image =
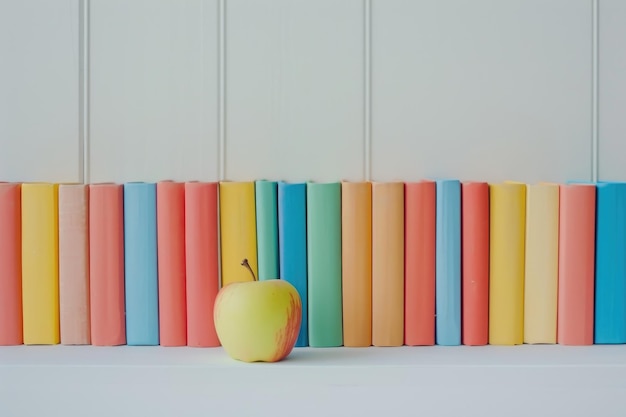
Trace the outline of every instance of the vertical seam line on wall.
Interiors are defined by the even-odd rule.
[[[219,117],[218,124],[219,128],[218,137],[218,177],[220,181],[225,179],[226,139],[225,120],[226,122],[225,95],[226,80],[225,73],[225,46],[226,42],[225,37],[225,16],[226,12],[225,7],[225,0],[219,0],[218,5],[218,14],[219,18],[218,27],[218,56],[218,93],[219,99],[218,108]]]
[[[89,135],[89,82],[90,22],[89,0],[81,0],[79,3],[79,62],[79,182],[84,184],[90,182],[90,158]]]
[[[592,0],[592,182],[598,181],[599,169],[599,88],[599,75],[598,71],[599,61],[599,0]]]
[[[364,0],[364,177],[366,181],[371,181],[371,144],[372,140],[371,129],[371,45],[371,0]]]

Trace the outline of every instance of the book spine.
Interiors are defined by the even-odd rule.
[[[119,184],[91,184],[89,190],[89,239],[90,311],[91,343],[96,346],[109,346],[126,344],[124,265],[124,228],[123,205],[124,201],[123,186]]]
[[[343,342],[342,316],[341,247],[341,185],[338,181],[333,183],[307,183],[307,248],[309,344],[313,347],[332,347],[341,346]]]
[[[527,186],[526,242],[525,255],[524,326],[524,342],[530,344],[536,343],[549,344],[556,344],[557,310],[558,265],[559,186],[556,184],[537,184]]]
[[[594,344],[626,344],[626,183],[599,183],[597,187],[597,203],[595,281]]]
[[[278,243],[277,182],[269,181],[255,181],[256,215],[257,239],[258,265],[258,280],[276,279],[280,276],[279,271],[279,258]]]
[[[21,233],[21,185],[17,183],[0,183],[0,345],[19,345],[23,343],[22,294]]]
[[[441,345],[461,345],[461,339],[461,191],[460,180],[438,180],[436,192],[437,196],[436,213],[436,344]]]
[[[489,343],[495,345],[515,345],[523,343],[524,294],[525,236],[526,185],[517,183],[503,183],[490,185],[490,283],[489,306]]]
[[[157,245],[156,196],[156,184],[150,183],[133,182],[124,184],[124,233],[126,325],[128,345],[159,345],[159,311]]]
[[[91,344],[89,288],[89,235],[88,231],[89,213],[88,207],[89,201],[89,186],[81,184],[61,184],[58,189],[59,221],[59,293],[60,315],[60,340],[62,344],[76,345]]]
[[[557,314],[557,343],[565,345],[593,345],[594,314],[595,254],[596,185],[584,184],[564,184],[560,186],[559,229],[559,264]]]
[[[58,261],[58,185],[47,183],[29,183],[22,185],[21,201],[22,215],[22,292],[23,314],[23,344],[60,344]]]
[[[489,234],[490,215],[489,210],[489,185],[485,182],[467,182],[462,184],[461,194],[462,202],[462,233],[462,344],[479,346],[488,344],[489,320],[489,261],[490,257]]]
[[[185,255],[185,184],[181,182],[163,181],[157,184],[156,196],[157,202],[157,241],[159,324],[159,341],[161,346],[187,346],[187,336],[186,278]]]
[[[302,316],[299,334],[295,346],[300,347],[308,346],[309,342],[308,333],[308,316],[307,257],[306,203],[306,183],[296,183],[292,184],[280,182],[277,189],[278,201],[278,215],[280,274],[280,278],[290,282],[297,290],[301,300]]]
[[[215,328],[213,316],[213,308],[215,299],[219,290],[219,250],[218,221],[218,184],[214,182],[209,183],[187,182],[185,186],[185,213],[186,273],[187,331],[187,345],[197,347],[216,347],[220,345]]]
[[[405,184],[405,310],[405,344],[410,346],[427,345],[435,345],[435,306],[436,258],[436,181],[424,181]]]
[[[341,219],[342,235],[342,295],[343,317],[343,345],[349,347],[362,347],[371,346],[372,342],[372,186],[370,182],[349,182],[343,181],[341,190],[342,202],[342,215]]]
[[[254,273],[258,278],[257,246],[256,229],[255,186],[254,182],[221,182],[219,186],[221,255],[221,285],[226,287],[229,283],[253,280],[249,272],[240,263],[246,258]]]
[[[377,346],[401,346],[404,341],[404,184],[400,182],[372,183],[372,345]]]

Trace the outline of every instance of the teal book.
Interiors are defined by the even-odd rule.
[[[257,237],[258,275],[259,280],[275,279],[279,278],[279,256],[278,243],[277,182],[261,180],[255,182],[256,217]]]
[[[626,344],[626,183],[600,182],[597,186],[596,219],[595,310],[594,343],[599,344]]]
[[[309,345],[313,347],[337,347],[343,344],[342,306],[341,219],[341,182],[323,183],[308,182],[307,187],[307,256],[308,278],[308,311]]]
[[[156,198],[156,183],[125,183],[124,188],[124,243],[126,327],[126,337],[128,345],[159,345],[159,319],[158,286]]]
[[[279,256],[280,262],[280,278],[291,283],[299,293],[302,307],[302,317],[300,330],[295,346],[300,347],[308,346],[307,269],[306,191],[306,183],[291,183],[279,182],[278,187]]]

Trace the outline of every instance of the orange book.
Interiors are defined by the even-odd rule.
[[[405,184],[405,303],[405,331],[404,336],[406,345],[435,345],[435,322],[436,240],[436,181],[424,180],[426,181]]]
[[[565,345],[592,345],[594,341],[594,305],[595,249],[596,186],[591,184],[565,184],[560,186],[559,200],[559,245],[558,249],[559,257],[557,319],[557,343]]]
[[[23,343],[22,322],[21,252],[21,185],[16,183],[0,183],[0,345],[18,345]]]
[[[489,294],[490,230],[489,185],[485,182],[468,182],[462,184],[462,336],[462,344],[467,345],[487,345],[489,336]]]
[[[185,184],[178,182],[165,181],[157,183],[157,246],[158,276],[159,314],[159,333],[161,346],[186,346],[187,340],[186,296],[185,271]]]
[[[60,317],[60,333],[61,343],[67,345],[76,345],[91,344],[89,297],[89,270],[88,197],[89,185],[79,184],[61,184],[58,189],[59,221],[59,295]]]
[[[404,341],[404,182],[379,182],[372,184],[372,342],[373,346],[402,346]]]
[[[342,200],[342,294],[343,316],[343,345],[349,347],[363,347],[370,346],[372,342],[372,210],[372,187],[370,182],[351,182],[343,181],[341,190]]]
[[[218,185],[215,181],[211,183],[189,182],[185,184],[185,216],[186,268],[187,342],[188,346],[201,347],[215,347],[220,345],[216,332],[213,317],[213,305],[219,289],[218,248],[219,243],[218,230]]]
[[[91,331],[91,343],[96,346],[107,346],[126,344],[124,265],[124,239],[123,186],[116,184],[91,184],[89,191],[89,255]]]

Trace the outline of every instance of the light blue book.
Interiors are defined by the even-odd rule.
[[[126,326],[128,345],[159,345],[158,277],[157,248],[156,195],[156,183],[124,183],[124,235]]]
[[[621,344],[626,343],[626,183],[598,182],[596,193],[596,224],[595,307],[594,344]]]
[[[449,179],[441,179],[436,181],[436,345],[461,345],[461,185],[459,180]]]
[[[307,248],[306,217],[306,183],[291,183],[279,182],[278,187],[278,205],[280,277],[294,285],[300,296],[302,304],[302,319],[300,331],[295,346],[304,347],[309,345],[308,332]]]

